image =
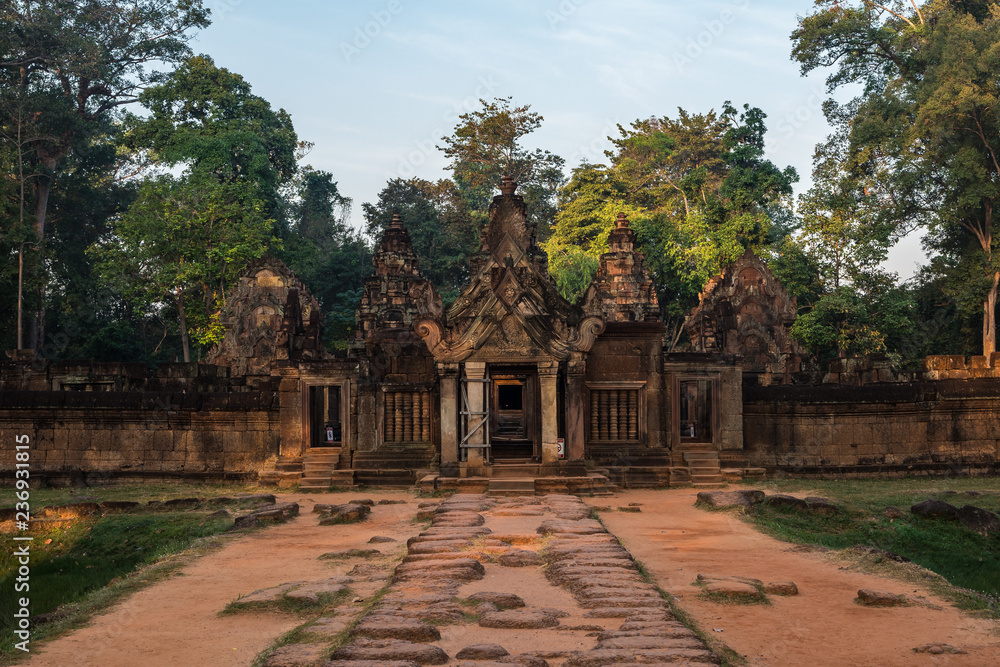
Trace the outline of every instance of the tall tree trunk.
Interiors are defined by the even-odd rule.
[[[1000,272],[994,272],[991,286],[984,304],[983,339],[983,355],[989,357],[992,353],[996,351],[996,311],[998,291],[998,286],[1000,286]]]
[[[186,318],[183,300],[183,293],[179,293],[176,297],[183,351],[184,362],[188,363],[191,361],[189,336],[186,324]]]
[[[36,357],[43,356],[45,321],[45,307],[46,285],[44,247],[47,207],[52,187],[54,175],[50,174],[46,177],[39,178],[35,186],[36,195],[34,228],[38,241],[36,247],[40,256],[41,282],[38,289],[41,306],[33,318],[32,335],[32,345]],[[58,159],[54,157],[46,157],[43,161],[44,166],[53,173],[58,163]]]

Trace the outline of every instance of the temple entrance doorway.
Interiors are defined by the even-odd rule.
[[[490,428],[491,452],[495,462],[529,461],[538,455],[539,428],[537,371],[533,368],[501,367],[490,367],[491,386],[490,397],[492,404],[490,408],[491,421]]]

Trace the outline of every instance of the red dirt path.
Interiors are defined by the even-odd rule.
[[[601,512],[604,523],[646,567],[662,588],[674,594],[703,631],[718,638],[747,658],[749,665],[799,666],[880,666],[939,665],[1000,666],[1000,635],[998,622],[969,618],[928,593],[903,583],[841,569],[823,554],[798,552],[790,545],[762,535],[729,514],[704,512],[693,507],[696,492],[689,490],[623,492],[616,497],[588,499],[590,505],[619,507],[641,502],[641,513]],[[181,573],[141,591],[76,632],[40,647],[26,664],[36,667],[56,666],[151,667],[184,665],[245,666],[262,650],[301,621],[290,615],[268,613],[219,616],[218,612],[239,595],[293,580],[323,578],[341,574],[342,565],[317,560],[318,555],[331,550],[363,547],[373,534],[399,538],[399,549],[420,528],[409,521],[418,508],[415,497],[399,492],[365,492],[356,494],[284,494],[280,500],[301,502],[303,512],[297,520],[242,537],[184,567]],[[749,576],[767,581],[792,580],[800,587],[799,597],[772,597],[772,606],[719,605],[701,600],[691,583],[698,573]],[[344,502],[355,497],[408,499],[408,504],[378,506],[366,523],[329,527],[317,525],[316,515],[310,514],[313,502]],[[862,586],[925,597],[941,609],[916,606],[887,609],[862,608],[852,601]],[[913,647],[932,642],[944,642],[968,650],[968,655],[914,654]],[[387,553],[395,545],[378,545]]]
[[[835,667],[935,665],[1000,666],[1000,622],[970,618],[927,591],[906,583],[846,570],[822,553],[804,551],[759,533],[731,514],[695,509],[695,491],[679,489],[667,491],[629,491],[610,501],[588,498],[588,504],[619,506],[642,502],[641,513],[601,512],[601,519],[638,561],[642,561],[661,587],[680,599],[679,604],[707,634],[716,636],[747,659],[749,665]],[[791,597],[770,596],[771,606],[715,604],[698,598],[699,589],[691,585],[698,573],[750,577],[768,581],[794,581],[801,594]],[[918,606],[890,608],[864,608],[853,602],[859,588],[874,588],[914,597],[922,596],[941,609]],[[969,651],[967,655],[935,655],[914,653],[913,648],[940,641]]]

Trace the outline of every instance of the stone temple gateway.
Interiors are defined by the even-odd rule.
[[[359,308],[357,333],[347,359],[335,359],[318,350],[301,302],[311,302],[300,289],[290,293],[278,339],[289,349],[276,352],[275,371],[281,378],[281,440],[279,456],[264,478],[295,481],[325,487],[334,482],[423,483],[442,487],[522,490],[603,488],[609,477],[614,481],[663,485],[692,480],[709,483],[721,481],[719,452],[742,448],[740,369],[730,354],[664,354],[664,332],[653,284],[626,219],[620,215],[594,281],[579,304],[571,304],[557,292],[515,186],[507,178],[491,206],[481,248],[470,260],[470,282],[445,312],[433,285],[422,277],[408,234],[397,216],[382,236],[374,258],[375,274],[366,281]],[[237,368],[260,367],[261,360],[252,362],[228,338],[211,361]],[[233,316],[230,332],[236,332],[244,316]]]
[[[936,356],[925,359],[923,371],[901,371],[884,359],[838,359],[822,370],[789,335],[798,308],[762,261],[749,252],[710,281],[684,324],[691,351],[669,354],[653,284],[626,218],[619,216],[594,280],[578,303],[570,304],[555,289],[521,199],[508,179],[492,203],[480,250],[470,258],[470,282],[446,311],[434,287],[423,277],[407,231],[396,217],[381,237],[358,305],[356,334],[345,356],[323,349],[320,306],[293,272],[274,258],[265,257],[244,269],[221,317],[227,333],[205,363],[145,365],[83,361],[0,361],[0,439],[32,433],[32,481],[50,485],[174,479],[251,480],[315,490],[360,483],[498,492],[597,492],[612,484],[625,487],[706,484],[755,475],[845,476],[997,474],[1000,462],[1000,353],[988,357]],[[0,481],[13,480],[13,449],[0,449]]]

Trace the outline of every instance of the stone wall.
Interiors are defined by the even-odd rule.
[[[848,386],[843,385],[744,387],[743,409],[745,453],[750,466],[764,467],[776,474],[866,476],[920,474],[974,474],[1000,471],[1000,383],[990,379],[970,379]]]
[[[280,426],[277,384],[269,377],[228,378],[228,369],[204,364],[166,364],[155,370],[138,365],[81,363],[77,364],[54,364],[41,368],[6,366],[1,374],[7,381],[0,389],[0,442],[13,443],[18,435],[30,436],[30,473],[34,483],[64,484],[157,479],[254,479],[269,457],[278,455]],[[0,482],[10,482],[15,466],[13,446],[0,447]],[[12,384],[16,375],[21,389]]]

